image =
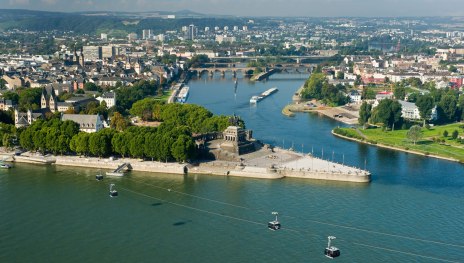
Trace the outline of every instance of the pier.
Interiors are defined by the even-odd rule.
[[[106,172],[106,175],[111,176],[122,176],[124,175],[123,171],[126,167],[128,171],[129,170],[132,170],[132,168],[131,164],[126,162],[120,165],[112,172]]]
[[[266,78],[267,78],[280,70],[276,69],[270,69],[269,71],[261,73],[252,77],[250,80],[255,81],[260,81]]]

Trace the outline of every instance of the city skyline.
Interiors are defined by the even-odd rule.
[[[461,4],[461,0],[410,0],[406,1],[394,0],[325,0],[321,1],[311,0],[257,0],[253,1],[239,0],[234,1],[226,0],[156,0],[152,1],[146,0],[137,0],[133,1],[125,0],[73,0],[69,1],[61,0],[0,0],[2,8],[19,9],[26,9],[48,11],[73,12],[84,11],[127,11],[131,12],[170,11],[174,12],[186,9],[203,14],[242,16],[275,16],[290,17],[294,16],[305,17],[337,17],[341,16],[356,17],[381,17],[444,16],[464,16],[464,10],[457,8]]]

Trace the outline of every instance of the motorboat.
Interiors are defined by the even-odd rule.
[[[7,169],[13,168],[12,167],[12,166],[8,164],[2,163],[0,163],[0,168]]]

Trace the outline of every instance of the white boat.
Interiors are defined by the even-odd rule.
[[[124,176],[124,173],[120,172],[106,172],[106,175],[109,176],[121,177]]]
[[[278,89],[274,87],[274,88],[269,89],[259,95],[252,96],[250,100],[250,103],[255,104],[265,98],[278,91]]]
[[[8,164],[2,163],[0,164],[0,168],[7,169],[13,168],[12,167],[12,166]]]
[[[185,103],[187,100],[189,93],[189,88],[188,86],[184,86],[180,91],[177,97],[177,101],[181,103]]]
[[[250,103],[255,104],[261,100],[263,98],[259,96],[252,96],[250,100]]]

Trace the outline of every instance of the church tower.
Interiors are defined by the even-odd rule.
[[[77,54],[77,50],[78,49],[74,48],[74,52],[73,56],[74,54],[73,61],[74,62],[77,64],[79,64],[79,56]]]
[[[49,103],[46,89],[44,88],[42,89],[41,100],[41,109],[44,109],[49,107]]]
[[[49,94],[49,107],[51,112],[56,112],[58,108],[57,105],[57,100],[55,94],[55,93],[53,86],[50,92],[52,94]]]
[[[81,47],[80,60],[80,62],[79,62],[82,67],[86,66],[85,65],[85,61],[84,56],[83,47]]]

